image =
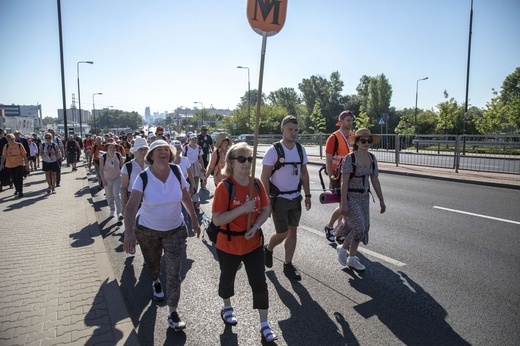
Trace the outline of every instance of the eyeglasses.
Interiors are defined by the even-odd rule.
[[[208,130],[206,129],[201,129],[201,132],[206,132]]]
[[[363,144],[367,143],[370,144],[374,141],[373,140],[372,137],[367,138],[369,139],[362,138],[358,141]]]
[[[52,137],[45,137],[45,139],[52,139]]]
[[[241,156],[239,156],[235,158],[229,158],[232,160],[236,160],[240,163],[245,163],[246,161],[246,160],[250,163],[252,162],[253,158],[252,156],[245,158],[247,157]]]

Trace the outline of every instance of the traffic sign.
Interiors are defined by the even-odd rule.
[[[247,17],[250,25],[254,31],[260,35],[273,36],[277,34],[282,28],[285,22],[288,0],[247,0]]]
[[[378,121],[379,126],[380,125],[384,125],[386,123],[384,118],[379,118]]]

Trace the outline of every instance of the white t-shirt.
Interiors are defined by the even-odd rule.
[[[188,178],[188,168],[191,166],[188,158],[186,157],[181,156],[180,158],[180,162],[178,164],[179,168],[180,167],[183,174],[185,178]]]
[[[131,159],[133,160],[129,161],[132,165],[131,175],[129,177],[129,183],[127,188],[128,192],[131,192],[132,188],[137,177],[143,170],[140,166],[135,160],[136,159]],[[121,174],[123,174],[128,175],[128,171],[127,166],[128,162],[123,165],[123,166],[121,170]],[[146,166],[147,168],[146,162],[144,166],[146,170]]]
[[[292,191],[297,190],[300,182],[301,172],[301,164],[294,165],[292,164],[285,164],[270,177],[270,181],[281,191]],[[300,158],[296,143],[290,151],[282,142],[282,147],[284,151],[285,159],[285,163],[300,163]],[[274,166],[278,159],[276,149],[273,144],[266,152],[262,161],[262,165]],[[293,193],[277,195],[280,197],[291,199],[298,197],[301,192],[295,192]],[[302,145],[303,164],[308,164],[308,159],[305,148]]]
[[[137,213],[140,225],[159,231],[168,231],[180,227],[183,222],[182,208],[181,203],[183,193],[182,192],[188,185],[181,171],[181,180],[180,182],[171,170],[165,184],[156,177],[148,167],[145,171],[148,177],[147,185],[144,192],[141,206]],[[134,183],[132,189],[143,192],[143,181],[139,176]]]
[[[195,148],[193,148],[188,145],[183,149],[183,152],[185,155],[189,160],[190,164],[192,164],[198,161],[200,155],[201,156],[202,155],[202,151],[201,147],[197,145],[197,147]]]

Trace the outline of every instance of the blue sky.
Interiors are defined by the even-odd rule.
[[[96,108],[110,107],[144,114],[144,108],[149,106],[152,112],[172,111],[179,106],[193,108],[195,101],[203,102],[204,107],[227,108],[234,109],[247,89],[247,70],[237,69],[236,65],[249,66],[251,75],[251,89],[258,88],[261,43],[262,38],[250,28],[245,14],[246,0],[199,0],[195,1],[163,0],[61,0],[62,15],[67,106],[72,104],[72,94],[77,94],[77,61],[94,60],[94,65],[80,64],[82,109],[92,109],[92,93],[104,93],[95,98]],[[470,0],[401,0],[397,1],[379,0],[289,0],[285,26],[280,33],[267,39],[263,89],[266,94],[282,87],[291,87],[297,90],[302,79],[315,75],[327,77],[338,70],[345,85],[342,94],[354,94],[362,74],[372,76],[384,73],[393,87],[392,106],[397,108],[414,107],[416,81],[426,76],[430,79],[419,82],[418,108],[433,108],[444,99],[444,89],[459,102],[464,102],[465,92]],[[57,7],[57,0],[0,0],[0,104],[42,104],[43,115],[55,117],[62,104]],[[482,107],[492,98],[492,88],[499,89],[505,77],[513,72],[520,64],[520,0],[474,0],[474,8],[469,100],[470,105]]]

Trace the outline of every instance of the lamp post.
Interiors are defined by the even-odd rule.
[[[204,107],[202,102],[196,101],[193,103],[196,104],[200,103],[202,107],[202,125],[204,125]]]
[[[242,69],[247,69],[248,75],[248,116],[250,124],[251,124],[251,106],[250,89],[250,71],[249,67],[241,66],[237,66],[237,68]]]
[[[418,85],[419,81],[426,80],[429,78],[427,77],[423,77],[425,78],[418,79],[416,83],[416,94],[415,107],[414,124],[415,131],[414,131],[417,135],[417,110],[418,92]]]
[[[81,61],[77,62],[77,73],[78,93],[78,97],[79,111],[79,115],[80,133],[80,137],[83,138],[82,125],[82,115],[81,104],[80,87],[79,68],[79,64],[83,63],[88,64],[93,64],[93,61]]]
[[[94,93],[92,94],[93,106],[93,113],[94,123],[94,127],[95,131],[97,127],[96,123],[95,110],[95,100],[94,96],[97,95],[102,95],[102,93]]]

